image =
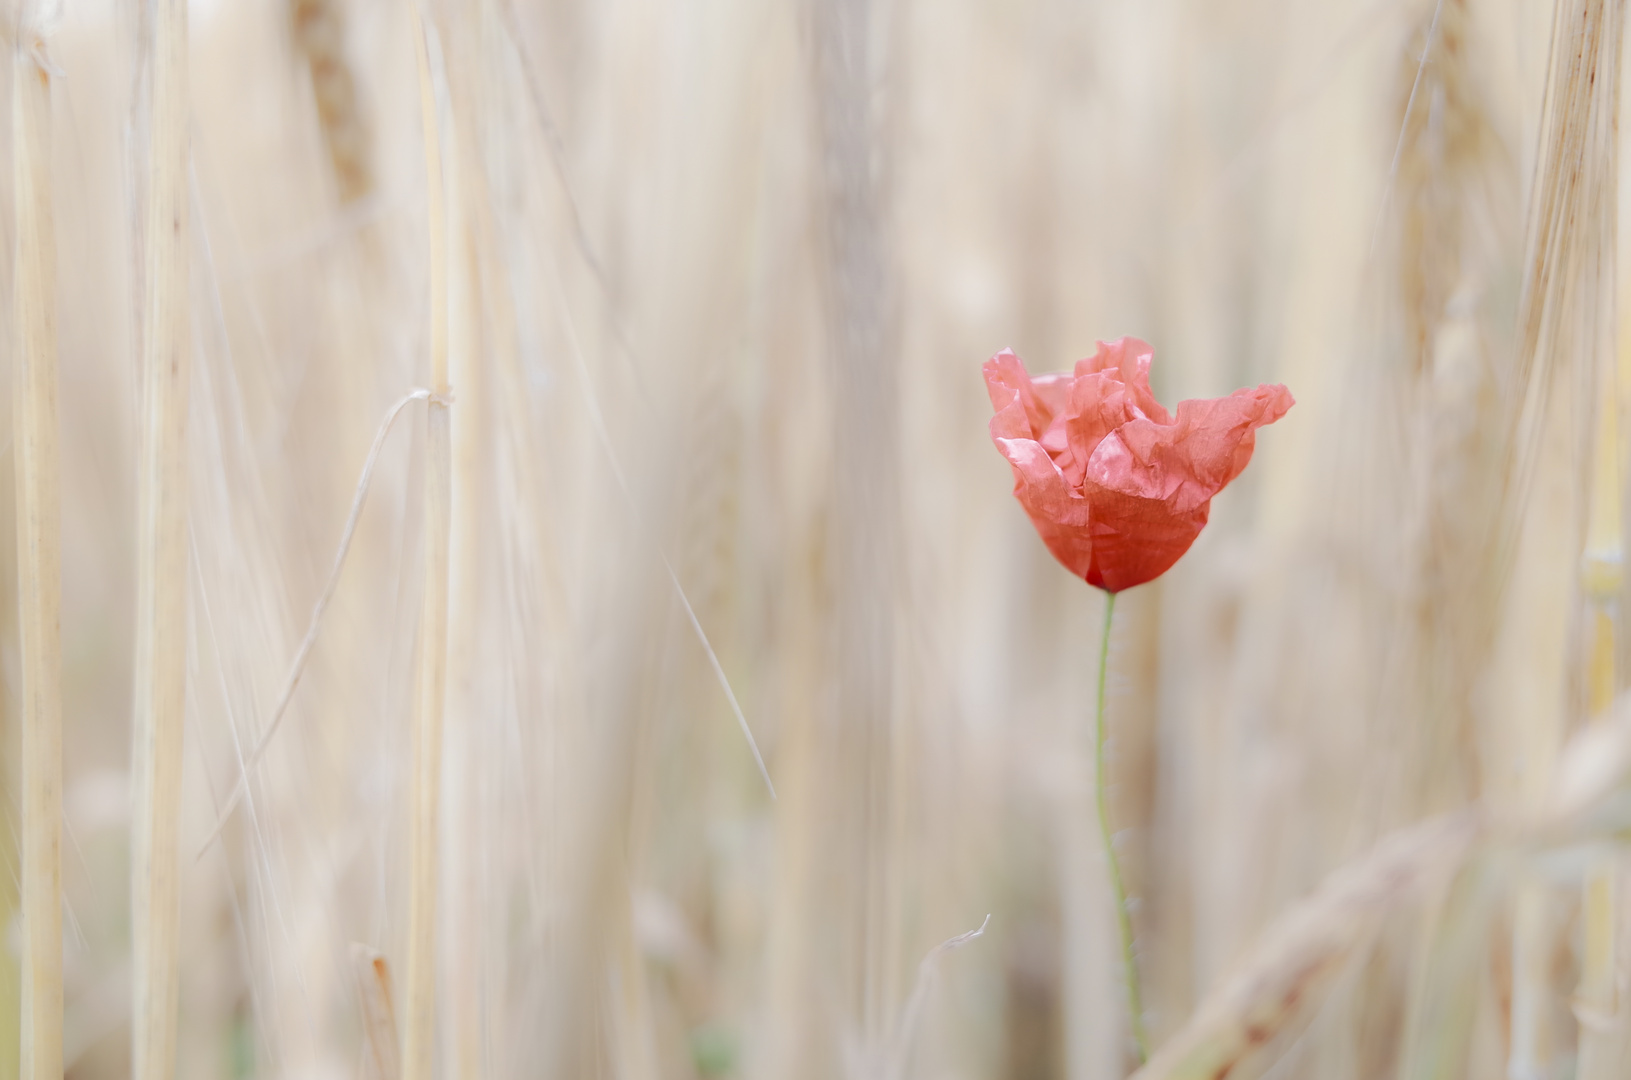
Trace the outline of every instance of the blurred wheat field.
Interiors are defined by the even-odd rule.
[[[16,1075],[43,985],[24,919],[25,853],[44,850],[38,746],[42,569],[27,561],[39,471],[59,476],[60,572],[62,1067],[69,1077],[507,1077],[1107,1080],[1134,1073],[1112,902],[1095,818],[1091,726],[1102,596],[1054,564],[1011,495],[1011,472],[991,444],[979,363],[1005,345],[1050,371],[1125,333],[1150,340],[1163,402],[1283,381],[1298,398],[1177,568],[1120,599],[1110,653],[1111,815],[1130,889],[1156,1077],[1611,1078],[1630,1064],[1631,884],[1625,881],[1631,722],[1623,549],[1631,343],[1620,275],[1622,0],[1145,0],[460,1],[272,0],[19,4],[8,21],[6,363],[0,542],[0,659],[0,858],[0,1077]],[[145,719],[184,721],[174,805],[177,943],[143,953],[150,791]],[[183,358],[184,486],[154,484],[155,365],[172,327]],[[58,451],[40,451],[40,305],[55,284]],[[165,191],[186,202],[177,264],[161,275]],[[144,973],[177,969],[174,1065],[165,1069],[163,988]],[[166,511],[186,567],[164,580],[150,546]],[[183,14],[184,64],[166,68],[161,35]],[[184,168],[162,173],[165,132],[181,132]],[[173,640],[154,629],[167,596],[185,616]],[[185,714],[151,705],[174,675]]]

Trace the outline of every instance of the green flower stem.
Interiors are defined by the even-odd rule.
[[[1148,1059],[1148,1044],[1144,1027],[1141,988],[1134,950],[1134,941],[1125,886],[1113,844],[1109,820],[1106,753],[1107,739],[1106,716],[1106,691],[1109,648],[1116,593],[1106,592],[1104,624],[1099,660],[1096,720],[1096,796],[1098,817],[1114,900],[1124,964],[1125,985],[1132,1028],[1140,1065]]]

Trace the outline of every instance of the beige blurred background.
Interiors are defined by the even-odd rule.
[[[1618,557],[1616,388],[1613,242],[1551,299],[1551,367],[1536,377],[1521,326],[1536,302],[1534,191],[1544,184],[1551,5],[1517,0],[692,0],[450,0],[432,3],[451,214],[455,492],[439,949],[443,1077],[1110,1079],[1133,1070],[1115,932],[1093,807],[1091,725],[1102,596],[1053,563],[1010,494],[1011,474],[990,443],[980,362],[1009,345],[1037,372],[1063,368],[1122,333],[1153,342],[1155,391],[1166,403],[1276,380],[1298,397],[1179,566],[1120,602],[1110,656],[1111,798],[1155,1043],[1170,1039],[1288,906],[1390,831],[1469,804],[1522,809],[1545,793],[1556,748],[1588,717],[1588,657],[1619,605],[1580,588],[1580,551]],[[271,710],[329,570],[367,449],[388,406],[428,378],[426,195],[412,7],[396,0],[202,0],[192,5],[191,635],[183,821],[182,1077],[356,1076],[364,1042],[352,943],[405,965],[408,739],[419,603],[424,407],[411,406],[384,445],[349,559],[290,711],[220,842],[194,859]],[[129,818],[136,430],[134,5],[65,3],[54,56],[63,447],[66,1053],[73,1078],[129,1074]],[[1234,1076],[1577,1076],[1581,876],[1619,873],[1612,848],[1574,843],[1541,857],[1504,849],[1360,911],[1325,980]],[[675,584],[719,657],[777,789],[771,800]],[[2,604],[7,762],[16,760],[15,600]],[[0,1075],[15,1068],[16,957],[4,954]],[[928,950],[991,914],[986,934],[919,971]],[[1599,138],[1573,166],[1613,178],[1618,148]],[[16,867],[16,766],[0,846]]]

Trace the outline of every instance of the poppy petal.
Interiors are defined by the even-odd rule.
[[[1256,429],[1279,419],[1294,405],[1294,398],[1284,386],[1264,384],[1254,389],[1244,389],[1220,399],[1193,399],[1179,402],[1175,441],[1187,460],[1187,469],[1196,480],[1215,493],[1236,478],[1246,467],[1254,450]]]
[[[1055,375],[1032,379],[1019,358],[1010,350],[1005,349],[986,362],[983,369],[991,402],[1001,419],[1002,437],[1039,439],[1052,423],[1054,416],[1063,409],[1068,389],[1068,379]],[[994,438],[998,433],[998,425],[994,420],[992,430]]]
[[[1089,501],[1092,508],[1092,555],[1089,573],[1085,577],[1089,583],[1114,593],[1150,581],[1164,573],[1186,552],[1208,522],[1209,500],[1183,513],[1175,513],[1167,502],[1094,487],[1089,481]]]
[[[1134,337],[1123,337],[1110,342],[1098,342],[1094,357],[1079,361],[1074,368],[1077,377],[1101,372],[1110,374],[1130,392],[1132,404],[1147,417],[1159,423],[1169,423],[1171,418],[1168,412],[1155,398],[1149,384],[1149,372],[1153,359],[1153,348],[1147,343]]]
[[[1089,530],[1090,510],[1089,501],[1073,490],[1041,444],[1033,440],[998,438],[994,441],[1011,464],[1015,478],[1014,493],[1049,550],[1061,563],[1078,576],[1085,577],[1091,567],[1092,537]]]

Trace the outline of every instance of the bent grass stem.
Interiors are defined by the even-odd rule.
[[[1109,820],[1106,752],[1107,745],[1106,693],[1109,647],[1116,593],[1107,591],[1103,631],[1099,659],[1095,736],[1095,791],[1098,818],[1113,895],[1123,960],[1125,986],[1133,1035],[1140,1065],[1148,1059],[1148,1044],[1144,1027],[1141,990],[1134,949],[1134,941],[1125,886],[1114,846]]]

